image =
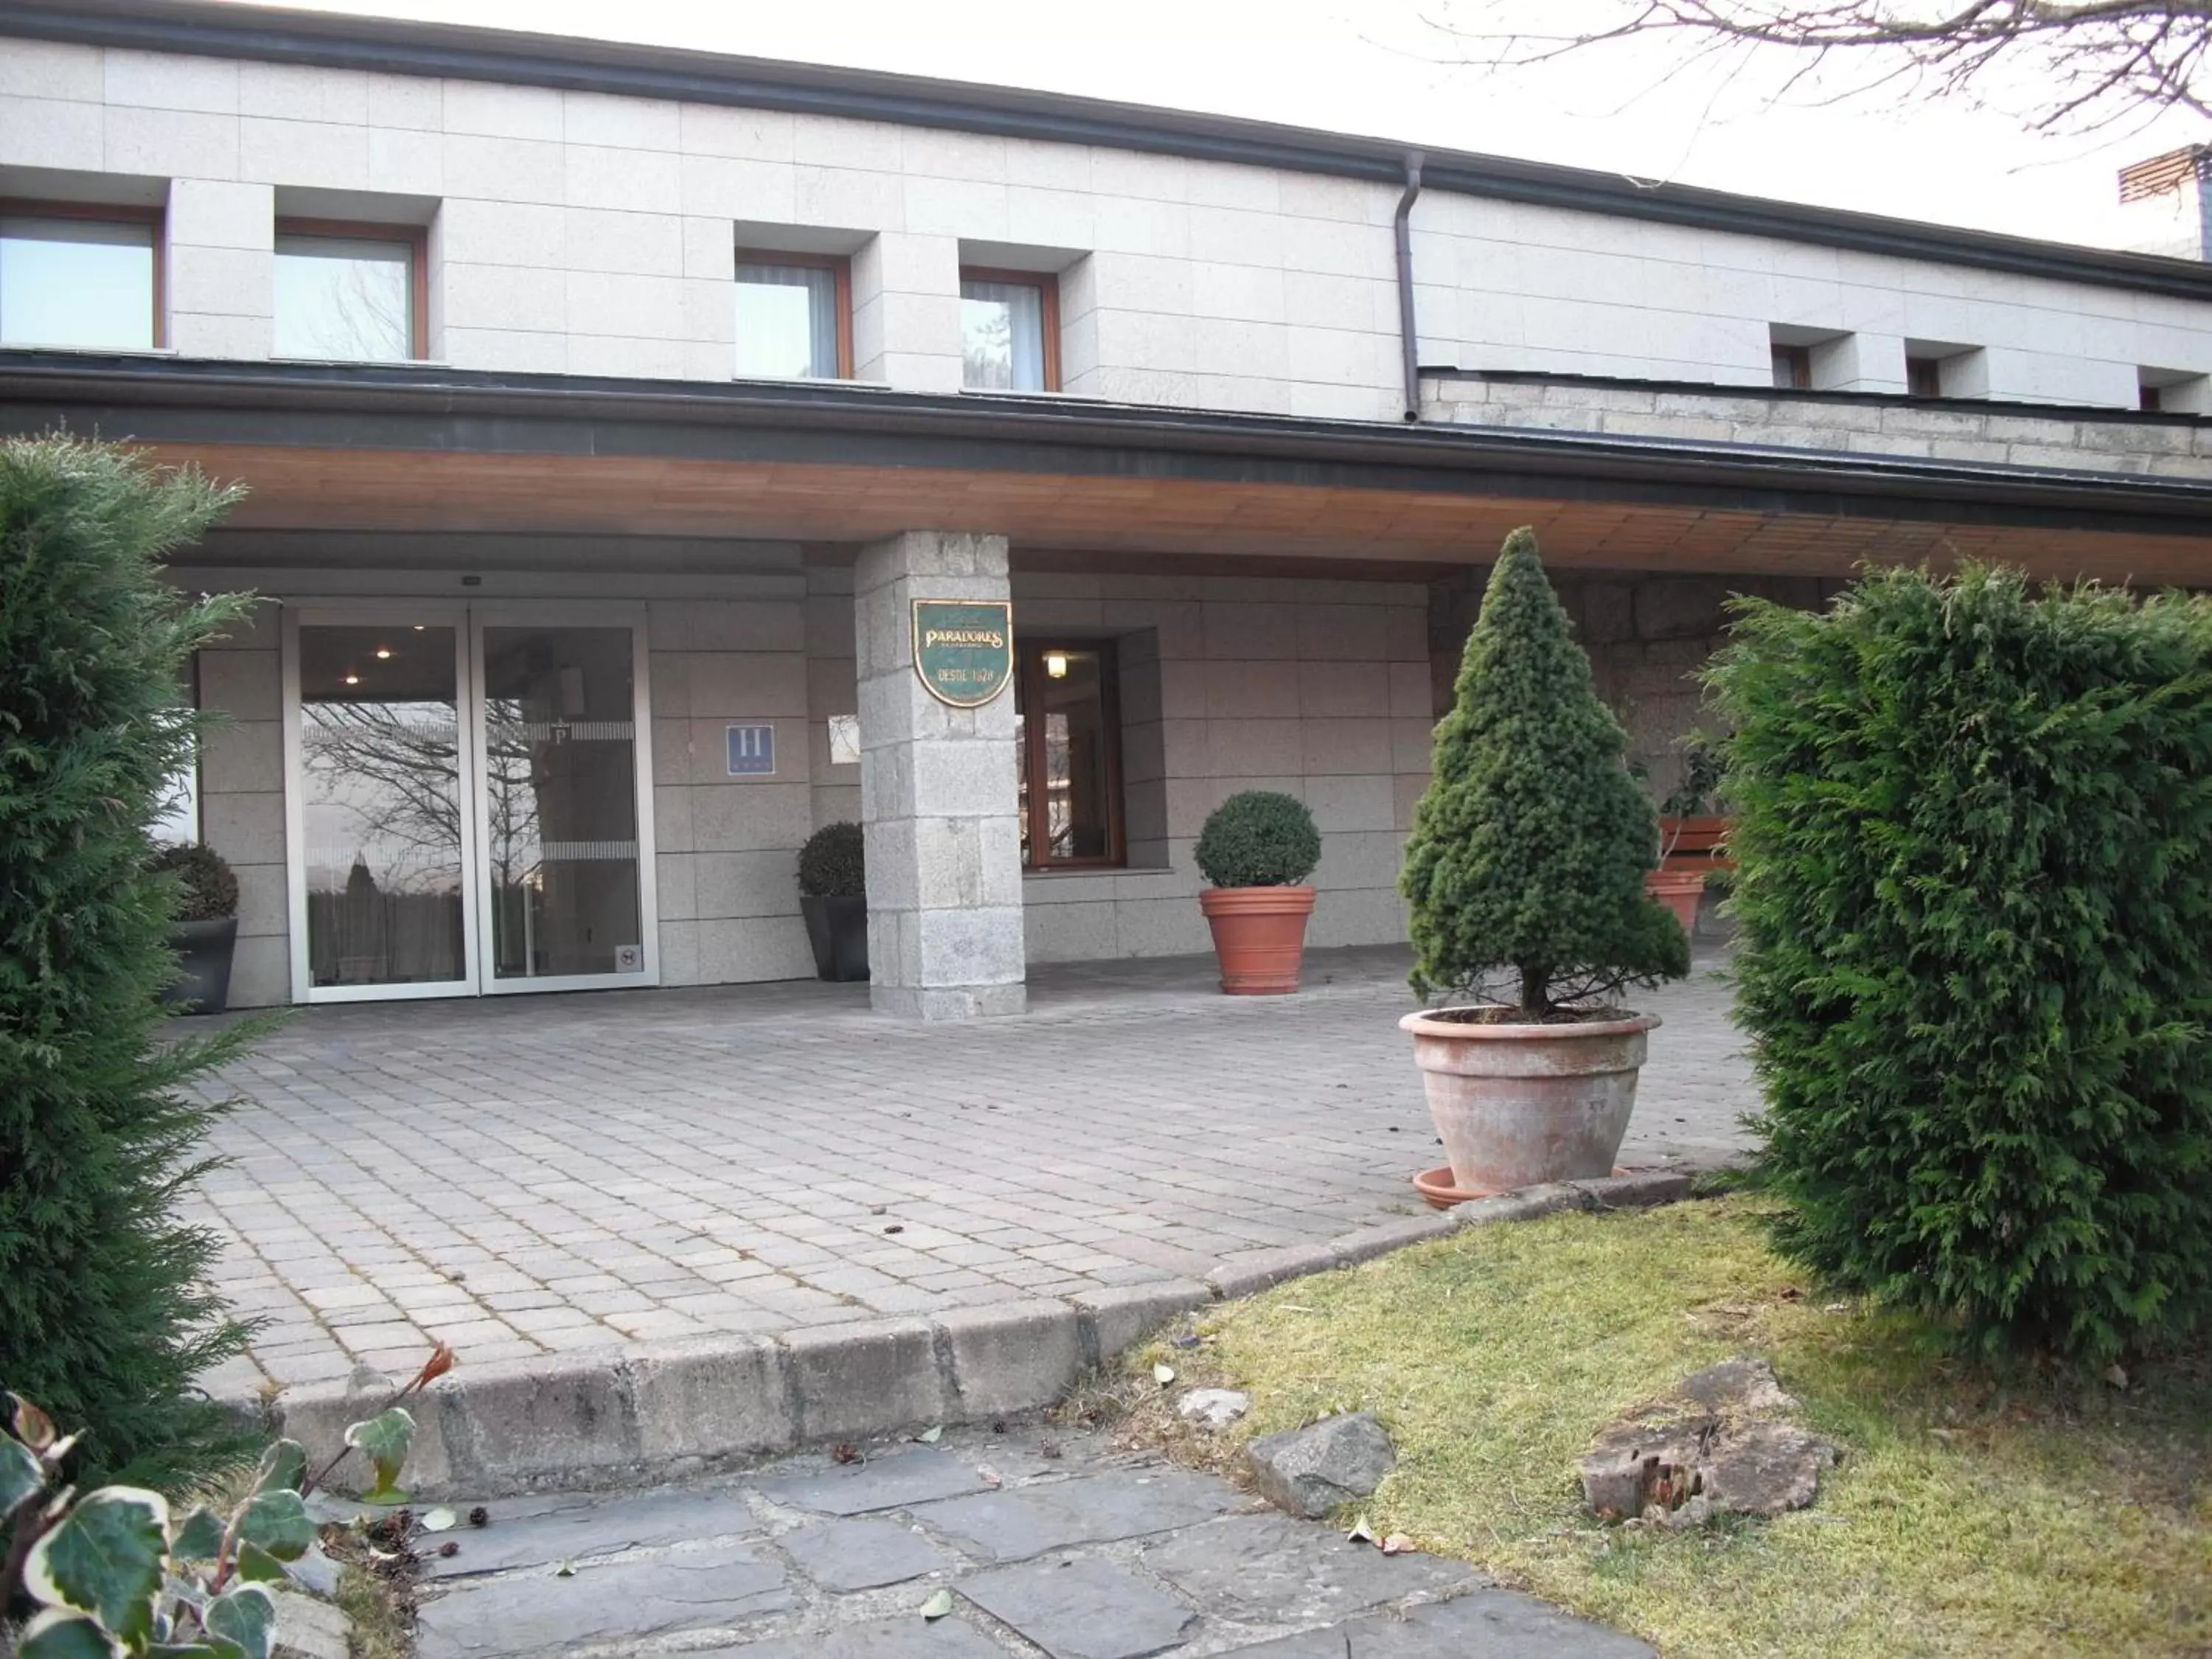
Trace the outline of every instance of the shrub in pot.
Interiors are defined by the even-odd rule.
[[[858,823],[839,820],[816,831],[801,848],[797,863],[802,909],[820,979],[835,981],[864,981],[869,978],[863,829]]]
[[[225,1012],[236,936],[239,889],[235,874],[219,854],[202,844],[184,844],[161,847],[149,861],[154,872],[178,877],[179,896],[170,941],[179,959],[179,976],[162,993],[162,1001],[204,1014]]]
[[[1416,958],[1411,982],[1424,997],[1440,990],[1477,1000],[1405,1018],[1449,1167],[1425,1174],[1421,1188],[1433,1200],[1609,1173],[1633,1106],[1637,1077],[1656,1018],[1608,1006],[1620,990],[1686,974],[1689,951],[1683,929],[1644,890],[1659,849],[1654,808],[1626,764],[1626,734],[1595,692],[1589,665],[1543,572],[1534,533],[1524,527],[1508,538],[1494,569],[1457,678],[1455,705],[1436,728],[1431,782],[1418,805],[1401,878]]]
[[[1210,887],[1200,895],[1220,965],[1222,990],[1229,994],[1282,994],[1297,989],[1305,929],[1315,902],[1315,890],[1304,883],[1321,859],[1321,840],[1309,810],[1297,799],[1277,792],[1246,791],[1229,798],[1209,816],[1196,845],[1194,858]]]

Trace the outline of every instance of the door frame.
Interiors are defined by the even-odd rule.
[[[660,977],[647,608],[643,601],[560,600],[316,599],[282,604],[282,725],[291,996],[295,1004],[384,1001],[658,986]],[[453,627],[455,631],[459,781],[461,796],[464,977],[451,981],[359,986],[313,986],[308,941],[299,634],[301,626],[352,626],[379,622]],[[632,639],[634,775],[642,969],[638,973],[526,977],[501,981],[489,969],[491,878],[483,843],[486,787],[482,762],[484,726],[483,627],[533,624],[628,627]]]

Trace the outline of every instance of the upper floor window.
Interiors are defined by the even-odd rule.
[[[1024,866],[1032,869],[1120,866],[1124,860],[1116,657],[1111,642],[1020,643],[1017,690],[1018,741],[1021,750],[1019,822]]]
[[[1906,358],[1906,387],[1908,395],[1917,398],[1936,398],[1942,395],[1942,360],[1935,356],[1911,356]]]
[[[792,379],[846,379],[853,374],[849,264],[843,258],[781,252],[739,252],[736,270],[736,375],[739,378]]]
[[[1036,391],[1060,389],[1057,280],[1050,275],[970,268],[961,272],[961,313],[964,386],[972,389]]]
[[[0,206],[0,344],[127,350],[149,350],[159,343],[158,212],[64,204],[19,204]]]
[[[275,241],[274,325],[273,351],[277,357],[362,362],[400,362],[422,356],[423,234],[412,228],[279,220]]]
[[[1777,344],[1771,348],[1773,386],[1778,389],[1809,390],[1812,386],[1811,349],[1808,346]]]

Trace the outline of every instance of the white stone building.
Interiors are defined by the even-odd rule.
[[[197,696],[231,717],[202,760],[196,826],[241,875],[239,1003],[770,980],[811,971],[793,879],[795,848],[818,824],[865,817],[878,1005],[933,1017],[1018,1006],[1025,962],[1203,950],[1190,846],[1207,811],[1239,787],[1299,794],[1325,832],[1316,944],[1401,938],[1396,860],[1487,550],[1529,522],[1662,784],[1730,590],[1815,603],[1863,559],[1994,556],[2050,574],[2201,584],[2212,556],[2212,268],[2196,258],[2105,252],[1199,115],[874,74],[468,29],[173,0],[0,0],[0,430],[100,432],[249,487],[226,525],[178,562],[179,580],[264,595],[255,627],[199,659]],[[977,710],[926,696],[910,661],[913,599],[1012,599],[1018,687]]]

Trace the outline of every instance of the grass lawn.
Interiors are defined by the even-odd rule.
[[[1757,1199],[1737,1198],[1634,1212],[1484,1227],[1343,1273],[1305,1279],[1204,1316],[1199,1350],[1148,1349],[1122,1388],[1152,1433],[1214,1462],[1235,1449],[1176,1424],[1149,1372],[1164,1358],[1189,1382],[1227,1382],[1253,1395],[1241,1437],[1295,1427],[1335,1411],[1372,1409],[1396,1438],[1401,1461],[1366,1510],[1377,1534],[1396,1530],[1587,1615],[1638,1633],[1669,1656],[2212,1656],[2212,1361],[2202,1355],[2142,1370],[2127,1389],[1997,1376],[1948,1357],[1923,1324],[1831,1303],[1764,1246]],[[1768,1355],[1811,1424],[1845,1449],[1811,1510],[1689,1534],[1598,1525],[1582,1510],[1576,1462],[1599,1426],[1692,1370],[1738,1352]]]

